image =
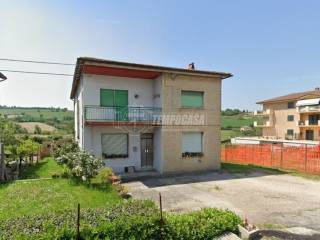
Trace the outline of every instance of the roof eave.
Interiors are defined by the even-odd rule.
[[[113,65],[117,65],[125,67],[130,67],[138,69],[140,69],[148,71],[156,71],[154,70],[164,73],[169,73],[184,74],[200,76],[213,77],[217,77],[221,78],[221,80],[231,77],[233,77],[233,74],[224,72],[216,72],[197,70],[192,70],[177,68],[158,66],[132,63],[120,62],[108,60],[99,59],[84,57],[78,57],[77,60],[73,79],[72,88],[70,96],[70,99],[74,99],[76,91],[77,90],[80,79],[82,66],[87,62],[92,63],[96,63]]]

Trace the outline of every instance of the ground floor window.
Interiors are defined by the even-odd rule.
[[[128,156],[128,134],[118,133],[102,134],[101,136],[102,152],[102,156],[106,158],[127,158]]]
[[[183,157],[194,156],[202,156],[203,154],[203,133],[201,132],[183,132],[182,135],[182,155]]]

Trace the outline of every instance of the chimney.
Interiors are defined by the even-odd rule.
[[[320,91],[320,88],[318,86],[317,88],[316,86],[315,91]]]
[[[195,66],[193,62],[188,65],[188,70],[195,70]]]

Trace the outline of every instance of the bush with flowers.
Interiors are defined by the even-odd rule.
[[[76,143],[72,142],[73,143],[62,145],[64,146],[59,146],[55,147],[54,156],[58,164],[65,166],[66,171],[63,176],[67,176],[79,179],[86,182],[90,182],[91,179],[98,174],[98,170],[103,166],[102,160],[93,156],[86,151],[79,149]]]

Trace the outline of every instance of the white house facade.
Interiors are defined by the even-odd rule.
[[[220,168],[220,119],[221,97],[221,80],[231,76],[231,74],[216,72],[174,68],[119,62],[91,58],[78,58],[74,76],[71,97],[74,101],[75,119],[75,137],[80,147],[103,159],[115,172],[154,170],[160,173],[193,171],[215,169]]]

